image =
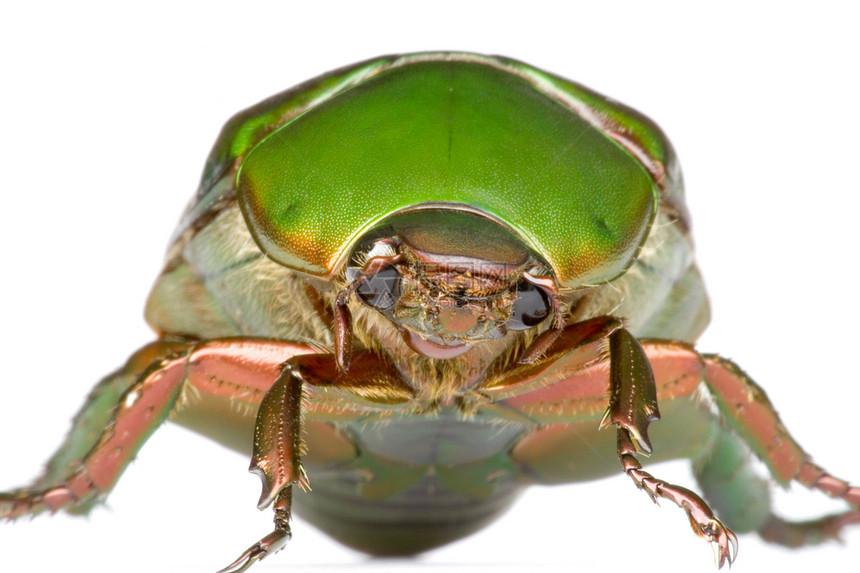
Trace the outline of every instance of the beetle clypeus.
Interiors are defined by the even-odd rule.
[[[719,566],[734,559],[737,531],[758,531],[767,540],[793,547],[835,536],[843,526],[860,520],[860,490],[818,468],[787,433],[763,392],[734,364],[718,356],[698,354],[691,346],[708,322],[708,302],[693,257],[679,168],[669,142],[649,119],[578,85],[509,59],[458,53],[429,53],[378,58],[326,74],[243,111],[226,124],[207,162],[198,194],[183,217],[147,305],[147,318],[159,337],[96,387],[42,476],[30,487],[0,494],[0,515],[9,518],[61,509],[85,510],[107,494],[144,441],[167,416],[232,448],[252,453],[251,469],[263,479],[259,508],[274,506],[275,528],[224,570],[241,571],[285,545],[296,484],[296,510],[345,544],[375,554],[413,554],[466,536],[502,513],[525,484],[581,481],[624,470],[653,500],[667,499],[684,509],[695,532],[713,543]],[[777,483],[797,482],[845,500],[851,508],[816,521],[790,522],[771,514],[767,483],[752,472],[749,451],[762,460]],[[693,491],[655,478],[640,466],[639,456],[653,452],[653,459],[692,458],[699,485],[716,511]],[[618,462],[608,463],[600,450],[617,453]]]

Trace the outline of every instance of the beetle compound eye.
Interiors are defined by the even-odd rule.
[[[507,324],[508,330],[524,330],[532,327],[543,321],[549,314],[551,306],[549,299],[544,290],[525,280],[521,280],[517,285],[517,297],[513,309],[512,315]]]
[[[380,310],[388,309],[394,306],[400,296],[400,275],[394,266],[389,266],[370,276],[361,284],[356,288],[356,293],[364,302],[370,306]]]

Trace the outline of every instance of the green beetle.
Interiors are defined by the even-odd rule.
[[[110,490],[144,441],[168,417],[251,456],[251,468],[264,483],[258,507],[274,507],[274,528],[224,570],[242,571],[286,544],[293,501],[299,513],[347,545],[377,555],[415,554],[468,535],[501,514],[524,486],[590,480],[623,470],[654,500],[667,499],[684,509],[695,532],[713,543],[719,565],[733,561],[737,531],[758,531],[768,540],[790,546],[814,542],[860,519],[860,490],[816,467],[786,431],[763,392],[734,364],[716,355],[700,355],[691,346],[708,323],[708,303],[693,255],[678,163],[665,136],[649,119],[584,87],[510,59],[461,53],[426,53],[381,58],[334,71],[266,100],[229,120],[208,159],[198,194],[184,215],[145,311],[159,337],[98,385],[77,417],[67,439],[34,485],[0,495],[0,516],[12,518],[48,510],[86,511]],[[780,484],[795,481],[845,500],[851,508],[818,521],[790,522],[771,514],[767,482],[755,476],[747,460],[751,450]],[[715,511],[693,491],[655,478],[639,464],[640,453],[656,460],[691,457],[699,484]]]

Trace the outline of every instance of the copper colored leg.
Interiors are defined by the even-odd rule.
[[[711,542],[717,564],[721,568],[727,561],[730,565],[735,559],[737,552],[737,536],[718,520],[706,502],[693,492],[685,488],[671,484],[656,478],[644,470],[635,456],[636,450],[628,430],[618,427],[618,455],[625,472],[631,477],[638,487],[647,493],[656,504],[659,498],[670,500],[687,513],[693,532]]]
[[[281,550],[291,538],[291,532],[289,524],[291,513],[291,498],[292,486],[287,486],[279,492],[274,503],[274,530],[249,548],[232,563],[217,573],[241,573],[249,569],[253,564],[262,559]]]

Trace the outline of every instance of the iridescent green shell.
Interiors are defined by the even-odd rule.
[[[293,270],[325,278],[337,275],[360,236],[396,213],[430,207],[465,210],[490,219],[517,237],[551,268],[564,289],[608,282],[630,267],[648,233],[660,200],[670,204],[669,211],[683,211],[672,151],[659,129],[642,116],[580,86],[513,60],[467,54],[429,53],[376,59],[330,73],[267,100],[233,118],[226,126],[207,163],[198,203],[186,219],[189,223],[234,188],[255,241],[270,258]]]

